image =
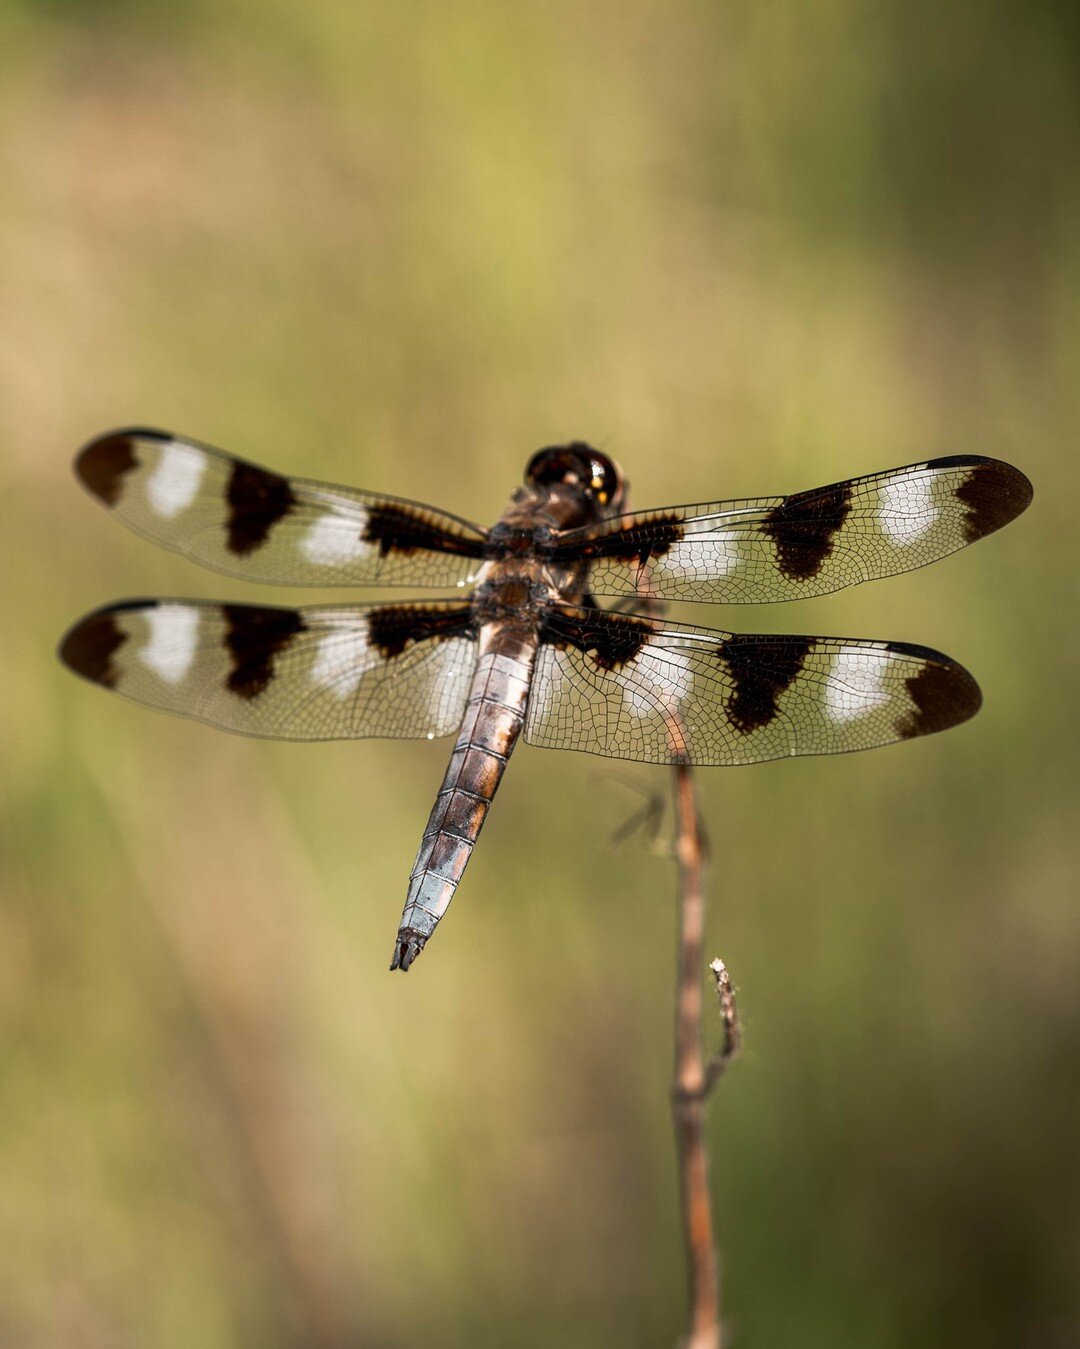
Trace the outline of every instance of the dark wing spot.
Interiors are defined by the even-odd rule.
[[[455,533],[428,518],[421,508],[404,503],[384,503],[370,508],[362,537],[365,542],[377,544],[382,558],[391,552],[408,555],[420,550],[478,558],[484,554],[483,541]]]
[[[59,650],[60,659],[72,670],[83,677],[109,688],[114,688],[119,673],[112,659],[128,637],[116,621],[116,614],[125,610],[146,609],[154,606],[156,601],[137,600],[110,606],[89,615],[72,627],[62,640]]]
[[[401,654],[410,643],[464,637],[476,639],[476,627],[469,604],[462,605],[422,607],[413,605],[387,605],[374,608],[368,615],[368,639],[386,660]]]
[[[851,498],[851,483],[844,482],[791,495],[770,511],[762,523],[762,532],[773,540],[777,550],[779,569],[789,579],[808,580],[818,573],[831,553],[837,536],[850,510]]]
[[[1022,513],[1031,502],[1033,495],[1032,485],[1025,475],[1010,465],[996,460],[989,460],[974,467],[956,492],[957,499],[967,508],[963,528],[966,542],[971,543],[1001,528]]]
[[[719,645],[718,654],[725,664],[733,687],[725,706],[731,723],[741,734],[748,734],[769,724],[777,715],[779,699],[797,677],[813,644],[813,639],[800,637],[775,638],[769,635],[748,634],[732,636]]]
[[[227,626],[225,645],[230,654],[232,667],[225,684],[229,691],[246,700],[254,699],[263,692],[273,677],[275,659],[306,626],[302,615],[296,610],[228,605],[221,607]]]
[[[543,550],[544,556],[554,561],[605,558],[645,567],[651,559],[662,557],[685,536],[685,528],[677,516],[659,514],[615,530],[605,529],[594,538],[563,544],[556,543]]]
[[[87,489],[108,506],[115,506],[123,490],[125,475],[139,465],[131,432],[121,431],[107,434],[88,443],[79,454],[75,462],[75,471]],[[139,432],[143,436],[165,439],[159,433]]]
[[[237,556],[245,556],[264,544],[273,526],[290,512],[296,503],[296,499],[286,478],[253,465],[235,462],[226,492],[229,514],[226,523],[228,550]]]
[[[892,643],[889,649],[894,652],[927,660],[926,666],[904,681],[913,707],[896,725],[897,734],[904,739],[945,730],[970,718],[979,710],[982,700],[980,689],[967,670],[940,653],[931,649],[907,644]]]
[[[651,559],[662,557],[678,542],[684,537],[685,528],[675,516],[655,516],[646,521],[600,537],[582,550],[584,555],[592,557],[603,557],[618,561],[645,566]]]
[[[577,612],[553,607],[543,614],[539,640],[564,649],[572,646],[588,654],[599,670],[609,671],[621,668],[635,657],[654,632],[654,625],[645,619],[594,610]]]

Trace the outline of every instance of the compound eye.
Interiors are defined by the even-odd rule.
[[[537,452],[529,462],[525,476],[527,482],[539,485],[565,484],[578,487],[588,492],[600,506],[606,507],[617,498],[621,490],[620,474],[613,462],[583,442],[573,442],[567,445],[549,447]]]
[[[553,446],[541,450],[534,454],[527,467],[525,477],[526,481],[542,485],[549,485],[566,481],[574,475],[579,466],[568,452],[566,447]]]
[[[590,465],[590,489],[598,504],[605,507],[615,501],[620,491],[620,474],[614,463],[593,450]]]

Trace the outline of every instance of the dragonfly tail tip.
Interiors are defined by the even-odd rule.
[[[403,929],[398,934],[390,970],[399,969],[406,973],[413,962],[423,949],[427,939],[426,935],[411,929]]]

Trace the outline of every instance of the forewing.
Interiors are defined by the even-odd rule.
[[[375,737],[432,738],[453,733],[462,719],[475,661],[477,641],[467,604],[416,603],[303,607],[298,609],[166,600],[135,600],[109,606],[85,616],[64,636],[59,655],[75,673],[136,701],[246,735],[305,741]]]
[[[478,526],[414,502],[297,478],[287,478],[212,448],[159,431],[134,429],[112,432],[90,442],[76,459],[76,471],[83,484],[129,528],[193,560],[226,574],[257,582],[320,586],[363,585],[441,587],[463,585],[475,579],[487,535]]]
[[[619,517],[600,526],[559,534],[550,550],[551,560],[591,559],[590,590],[599,596],[631,595],[645,590],[660,599],[734,603],[785,601],[815,595],[918,568],[939,559],[1001,528],[1027,508],[1033,492],[1024,474],[1006,463],[979,456],[952,456],[781,497],[688,506]]]
[[[936,650],[901,643],[814,637],[733,634],[560,605],[547,617],[534,673],[524,733],[530,743],[652,763],[685,761],[698,765],[736,765],[790,756],[837,753],[869,748],[949,728],[974,715],[982,699],[969,672]]]

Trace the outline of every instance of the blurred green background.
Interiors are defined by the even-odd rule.
[[[517,755],[453,912],[408,979],[386,973],[406,879],[448,752],[447,743],[266,746],[111,701],[58,668],[53,644],[73,616],[110,598],[144,593],[297,600],[216,577],[123,532],[78,489],[68,466],[81,441],[115,424],[160,424],[289,471],[411,496],[490,523],[538,445],[584,436],[623,461],[639,507],[794,490],[939,454],[991,452],[1021,465],[1037,486],[1034,508],[1008,531],[933,569],[793,607],[673,610],[674,617],[740,629],[820,632],[927,642],[965,661],[984,685],[985,711],[950,734],[869,754],[698,775],[713,850],[708,949],[730,963],[740,992],[747,1051],[718,1094],[709,1124],[731,1343],[743,1346],[1080,1346],[1080,917],[1078,867],[1076,431],[1080,418],[1080,9],[1044,0],[779,3],[471,3],[4,0],[0,13],[0,441],[3,471],[0,851],[0,1344],[25,1349],[170,1349],[672,1345],[682,1323],[684,1291],[668,1103],[674,946],[673,865],[639,837],[613,848],[612,831],[668,782],[663,771],[526,749]]]

